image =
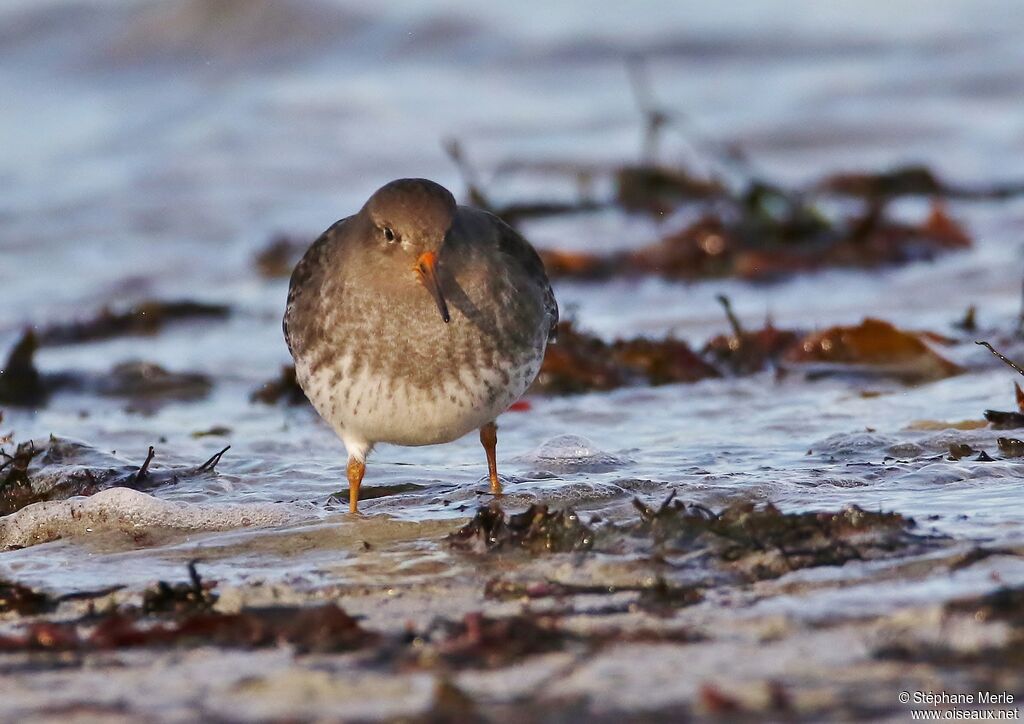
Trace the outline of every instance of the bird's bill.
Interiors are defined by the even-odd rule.
[[[437,255],[433,252],[425,252],[419,257],[416,269],[420,281],[433,298],[444,322],[448,323],[450,319],[449,311],[445,300],[442,294],[437,274]]]

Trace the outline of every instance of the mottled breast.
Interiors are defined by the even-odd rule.
[[[535,252],[518,234],[489,214],[461,206],[440,255],[440,282],[452,319],[445,325],[426,290],[415,283],[411,268],[408,279],[382,279],[372,254],[350,253],[345,248],[345,222],[340,222],[313,245],[293,275],[284,331],[296,363],[297,378],[321,415],[338,430],[369,440],[411,445],[448,441],[490,421],[526,391],[538,372],[544,351],[557,319],[557,308],[541,263]]]

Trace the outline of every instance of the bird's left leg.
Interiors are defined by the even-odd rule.
[[[358,507],[359,491],[363,477],[365,473],[365,463],[357,458],[350,456],[347,468],[347,474],[349,485],[350,509],[350,513],[358,513]]]
[[[480,440],[485,450],[488,464],[491,492],[496,495],[502,494],[502,486],[498,476],[496,460],[497,428],[493,421],[480,428]]]

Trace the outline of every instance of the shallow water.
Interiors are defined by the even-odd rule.
[[[284,581],[299,587],[429,577],[459,570],[435,542],[487,498],[483,454],[474,436],[438,448],[379,448],[368,467],[364,522],[347,519],[331,496],[344,488],[343,448],[311,410],[250,404],[248,394],[288,360],[279,328],[287,281],[260,279],[251,258],[275,231],[315,235],[393,176],[430,176],[460,192],[462,185],[439,140],[457,136],[484,172],[506,161],[562,160],[604,164],[636,158],[640,133],[622,57],[651,48],[650,75],[658,98],[687,116],[700,135],[745,148],[759,173],[801,184],[833,171],[925,162],[953,181],[986,182],[1018,177],[1024,145],[1019,44],[1024,18],[1010,2],[930,2],[898,15],[886,4],[751,3],[724,10],[699,3],[655,2],[591,12],[587,3],[532,3],[515,11],[460,1],[431,12],[413,2],[375,11],[340,2],[226,3],[222,19],[232,41],[204,28],[209,2],[128,3],[51,1],[0,7],[0,84],[7,89],[0,127],[6,150],[0,159],[0,342],[8,348],[23,326],[83,317],[102,307],[153,297],[221,301],[234,309],[230,320],[173,326],[159,334],[41,350],[41,369],[104,372],[117,362],[140,358],[213,376],[215,389],[204,401],[166,404],[147,414],[127,412],[125,401],[68,391],[37,412],[4,409],[3,428],[21,440],[58,434],[139,463],[154,444],[157,466],[195,464],[230,443],[217,474],[151,490],[158,499],[179,503],[275,505],[297,519],[289,528],[159,535],[141,544],[100,528],[0,556],[0,569],[47,588],[70,590],[177,577],[188,559],[202,557],[208,575],[229,582]],[[858,506],[913,515],[928,532],[999,543],[1021,542],[1020,461],[948,461],[942,455],[954,440],[996,453],[995,430],[912,432],[912,421],[979,419],[983,409],[1010,407],[1012,374],[971,344],[949,351],[970,373],[916,388],[878,380],[758,376],[531,401],[531,409],[501,417],[499,460],[511,508],[539,499],[612,519],[627,514],[632,496],[655,500],[675,488],[681,498],[716,507],[739,496],[772,502],[787,510]],[[1019,302],[1024,203],[955,203],[950,210],[974,234],[975,250],[883,272],[824,272],[769,286],[720,280],[686,285],[657,281],[557,285],[558,300],[586,328],[607,336],[673,332],[697,346],[726,326],[714,297],[723,292],[752,327],[770,313],[777,324],[808,329],[876,315],[908,327],[944,331],[974,303],[983,328],[1011,329]],[[672,223],[601,212],[530,223],[526,234],[541,246],[608,249],[644,243]],[[574,194],[565,180],[528,172],[489,184],[498,197]],[[662,154],[708,165],[708,155],[668,132]],[[368,536],[376,542],[372,560],[351,555],[351,547]],[[192,437],[215,425],[231,429],[225,436]],[[900,212],[918,219],[924,206],[907,201]],[[1024,580],[1020,567],[1006,566],[1004,580]],[[381,486],[403,491],[374,498]]]

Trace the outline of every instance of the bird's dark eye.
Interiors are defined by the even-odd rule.
[[[383,231],[385,239],[389,242],[393,242],[395,239],[395,235],[393,230],[389,227],[384,227]]]

